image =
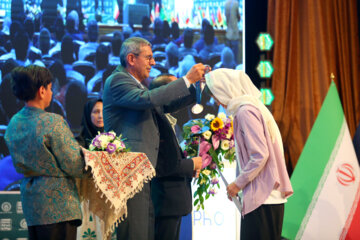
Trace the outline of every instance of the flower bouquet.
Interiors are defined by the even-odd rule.
[[[111,132],[98,133],[98,135],[92,140],[90,145],[89,146],[89,150],[92,151],[106,151],[110,154],[114,153],[115,152],[126,152],[130,151],[126,147],[123,140],[120,138],[123,136],[116,136],[116,133],[113,131],[109,131]]]
[[[228,117],[223,113],[219,113],[217,117],[211,114],[207,114],[204,119],[192,119],[183,126],[183,136],[185,141],[184,154],[188,157],[202,156],[203,162],[202,169],[196,182],[198,186],[194,194],[194,205],[198,211],[200,208],[204,209],[204,201],[212,195],[216,194],[215,184],[220,189],[219,180],[220,174],[218,170],[222,171],[224,164],[223,160],[225,159],[232,163],[234,159],[235,155],[233,132],[233,124],[232,117]]]
[[[145,153],[135,152],[130,152],[120,136],[116,136],[116,132],[110,131],[111,132],[100,133],[92,140],[88,150],[83,148],[85,163],[85,169],[91,168],[91,178],[82,178],[79,187],[80,198],[82,199],[83,211],[84,216],[89,216],[91,212],[99,219],[103,238],[106,239],[114,230],[116,225],[127,217],[127,200],[131,198],[137,193],[142,190],[144,183],[149,182],[155,175],[155,170]],[[86,227],[82,227],[81,231],[87,231]],[[86,226],[83,219],[83,226]]]

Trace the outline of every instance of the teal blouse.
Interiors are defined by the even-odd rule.
[[[77,188],[75,182],[75,178],[84,176],[84,168],[85,164],[82,156],[80,147],[62,116],[53,113],[49,113],[39,108],[29,107],[25,107],[12,117],[5,134],[5,140],[11,154],[16,171],[25,175],[20,186],[22,206],[26,221],[29,226],[51,224],[66,221],[81,219],[81,214],[80,203]]]

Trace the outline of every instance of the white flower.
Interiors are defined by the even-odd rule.
[[[218,117],[223,120],[226,120],[227,118],[225,113],[221,112],[218,114]]]
[[[117,151],[121,151],[123,149],[123,145],[121,141],[117,139],[113,141],[113,144],[117,145],[116,146]]]
[[[209,140],[212,134],[211,131],[207,130],[209,131],[206,131],[202,134],[206,140]]]
[[[222,140],[221,143],[221,149],[224,150],[228,150],[230,145],[230,141],[228,140]]]
[[[205,117],[206,120],[210,121],[214,119],[215,117],[215,115],[211,114],[206,114]]]
[[[107,146],[109,142],[109,137],[105,135],[100,135],[98,139],[99,139],[101,146],[102,149],[106,149]]]
[[[114,141],[112,140],[116,139],[116,133],[113,131],[111,131],[106,134],[108,136],[109,140],[109,142]]]

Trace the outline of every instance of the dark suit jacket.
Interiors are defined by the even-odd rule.
[[[103,110],[105,131],[114,130],[117,134],[121,134],[126,139],[125,144],[134,152],[145,152],[153,165],[157,170],[157,175],[173,172],[177,169],[180,160],[177,156],[179,150],[170,145],[166,145],[166,148],[173,149],[168,151],[169,156],[165,159],[161,158],[158,164],[158,156],[160,144],[160,135],[173,131],[168,122],[164,123],[163,112],[173,112],[195,101],[195,91],[190,91],[182,78],[155,89],[151,90],[142,87],[126,70],[119,66],[106,81],[103,94]]]
[[[165,162],[171,157],[175,157],[181,161],[175,172],[171,173],[161,172],[161,169],[157,168],[157,177],[152,180],[151,185],[151,193],[155,211],[155,217],[164,216],[184,216],[191,212],[192,208],[192,196],[190,183],[192,178],[193,170],[193,160],[185,158],[181,149],[178,143],[174,132],[171,128],[171,126],[165,115],[159,115],[157,116],[163,120],[159,122],[159,129],[167,129],[161,134],[160,143],[160,148],[158,157],[158,161]]]

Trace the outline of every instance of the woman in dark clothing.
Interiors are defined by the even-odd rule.
[[[103,115],[103,103],[101,99],[91,99],[85,104],[84,109],[82,121],[82,130],[80,135],[77,140],[79,141],[79,144],[86,148],[88,148],[90,144],[92,139],[99,133],[97,132],[103,132],[104,130]]]
[[[102,99],[93,98],[88,100],[84,106],[84,108],[81,126],[82,128],[80,135],[76,138],[79,144],[88,150],[90,144],[92,140],[98,133],[104,131],[103,115],[103,104]],[[83,218],[82,225],[78,229],[78,239],[80,239],[82,235],[89,231],[94,232],[98,239],[102,239],[103,232],[99,231],[101,223],[97,216],[92,213],[89,208],[90,205],[82,204],[83,212]],[[84,191],[82,187],[80,187],[80,191]],[[80,185],[84,183],[80,183]]]

